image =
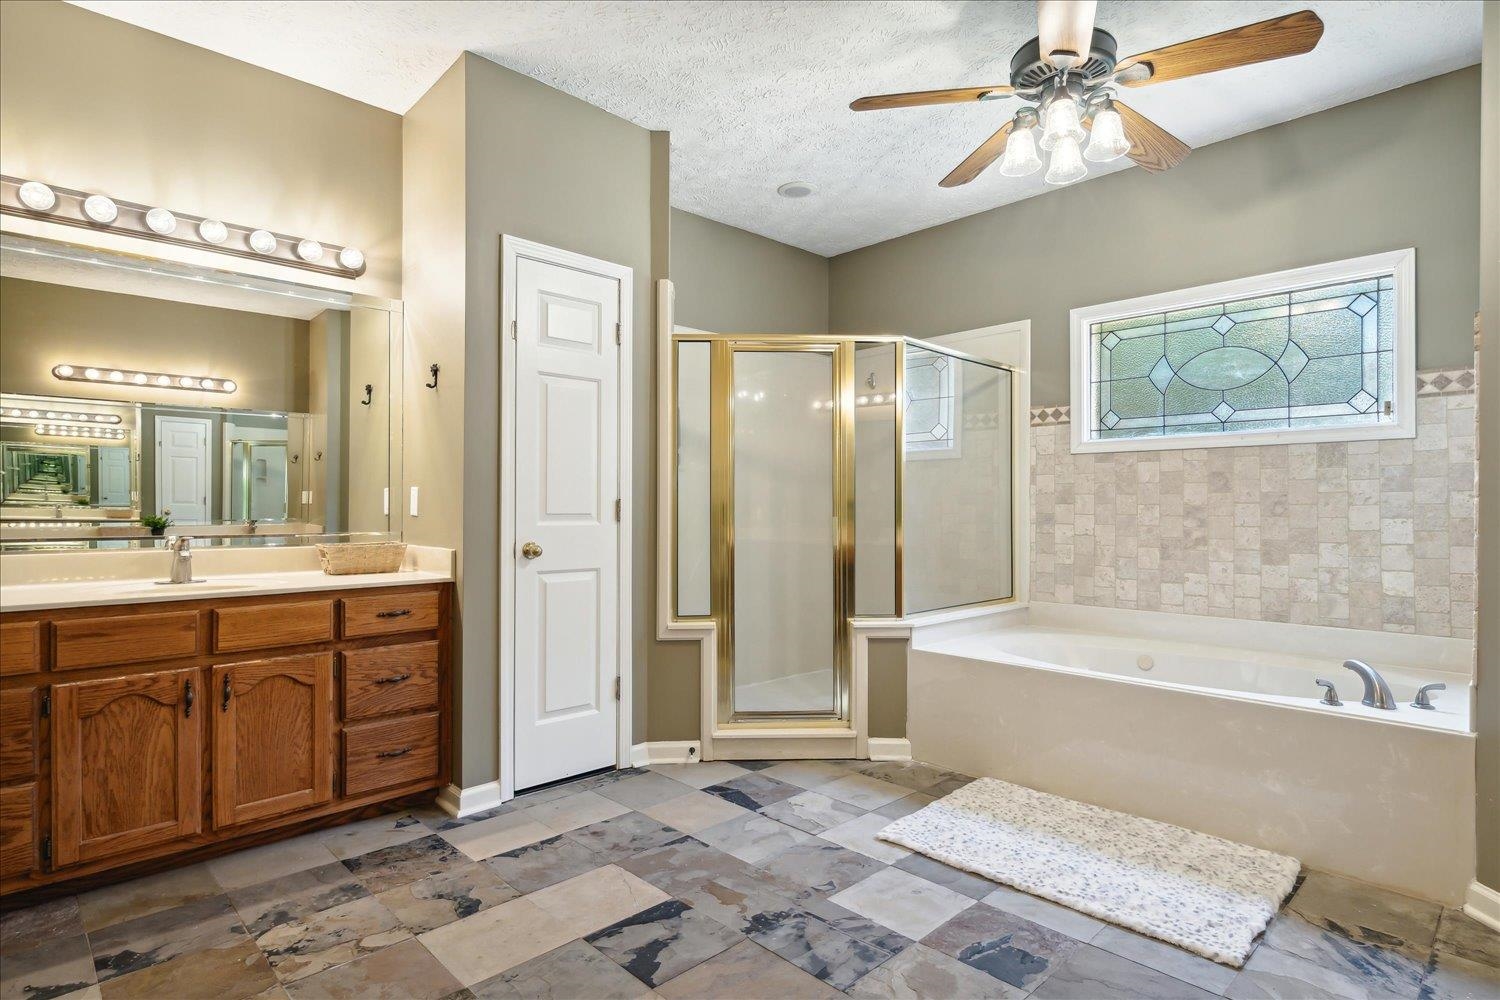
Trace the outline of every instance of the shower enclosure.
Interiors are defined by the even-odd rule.
[[[851,625],[1014,599],[1013,512],[1018,423],[1012,369],[937,345],[898,336],[733,335],[678,332],[671,339],[672,620],[713,626],[712,724],[716,736],[763,734],[831,735],[850,731],[854,702],[862,697],[852,671]]]

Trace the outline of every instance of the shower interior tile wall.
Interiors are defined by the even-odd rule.
[[[1473,636],[1475,608],[1475,399],[1471,374],[1464,389],[1432,393],[1430,378],[1423,378],[1415,439],[1072,455],[1067,412],[1054,407],[1032,412],[1030,457],[1032,464],[1032,600],[1168,611],[1268,621],[1321,624],[1467,638]]]

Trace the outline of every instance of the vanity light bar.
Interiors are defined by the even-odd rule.
[[[113,199],[105,195],[47,185],[39,181],[0,175],[0,213],[40,218],[50,222],[117,233],[295,267],[348,278],[361,276],[366,270],[366,257],[359,249],[178,212],[159,207]]]
[[[116,425],[121,423],[121,417],[114,414],[96,414],[46,409],[7,407],[0,411],[0,420],[13,423],[17,422],[54,421]]]
[[[237,384],[234,380],[210,376],[188,375],[141,371],[105,366],[93,366],[60,364],[51,369],[54,377],[66,381],[110,384],[158,389],[173,389],[231,394],[237,390]]]
[[[126,438],[126,432],[118,428],[61,424],[36,424],[34,430],[37,435],[49,437],[69,437],[102,440],[122,440]]]

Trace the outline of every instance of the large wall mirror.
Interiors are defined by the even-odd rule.
[[[400,477],[400,303],[7,234],[0,240],[0,539],[10,548],[29,543],[74,547],[118,547],[149,542],[164,530],[232,542],[293,543],[319,536],[400,532],[388,502]]]

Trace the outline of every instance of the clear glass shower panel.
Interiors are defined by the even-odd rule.
[[[855,514],[854,610],[857,616],[888,616],[897,614],[897,436],[898,392],[895,363],[898,345],[892,343],[857,343],[854,362]]]
[[[732,440],[733,638],[733,708],[735,715],[836,715],[839,709],[836,663],[836,535],[834,473],[836,456],[835,357],[831,351],[806,349],[734,350],[731,371]]]
[[[682,342],[677,344],[676,423],[676,511],[677,529],[675,543],[676,583],[676,612],[678,616],[706,616],[711,614],[712,576],[711,495],[711,345],[706,342]]]
[[[1012,598],[1012,514],[1013,387],[1011,372],[908,344],[905,363],[903,543],[906,614]]]

